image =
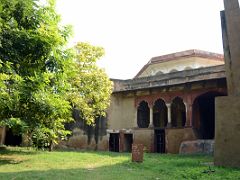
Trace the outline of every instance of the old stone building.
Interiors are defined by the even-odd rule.
[[[119,152],[130,152],[132,143],[140,143],[145,146],[145,150],[149,152],[168,153],[178,153],[180,144],[185,141],[201,139],[214,139],[214,135],[215,125],[214,121],[215,117],[215,107],[214,100],[216,96],[223,96],[227,95],[226,80],[225,75],[223,55],[197,50],[189,50],[152,58],[139,72],[133,79],[125,80],[121,80],[113,79],[114,85],[110,106],[107,112],[107,117],[97,120],[96,127],[89,127],[80,120],[77,113],[73,113],[76,123],[67,125],[68,129],[72,130],[73,134],[68,141],[62,142],[59,146],[67,148],[90,149],[107,150]]]
[[[133,79],[127,80],[114,80],[114,88],[108,113],[108,122],[109,150],[114,151],[131,151],[131,142],[144,144],[146,151],[150,152],[169,153],[178,153],[180,145],[183,141],[187,141],[201,139],[214,139],[215,119],[215,104],[214,100],[216,96],[223,96],[227,95],[226,81],[225,76],[223,55],[197,50],[190,50],[152,58],[139,72]]]

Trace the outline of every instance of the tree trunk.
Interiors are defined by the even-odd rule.
[[[53,141],[50,141],[49,150],[50,153],[53,149]]]

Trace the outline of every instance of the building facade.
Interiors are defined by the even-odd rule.
[[[139,72],[132,80],[114,80],[114,88],[108,113],[108,122],[109,150],[118,152],[131,151],[131,143],[140,143],[144,145],[147,152],[171,153],[178,153],[181,142],[200,139],[214,139],[215,122],[215,104],[214,100],[216,96],[225,96],[227,93],[223,55],[197,50],[189,50],[162,56],[152,58]]]
[[[189,50],[152,58],[139,72],[133,79],[125,80],[112,79],[114,86],[109,109],[107,111],[107,117],[98,119],[95,127],[89,127],[78,117],[78,113],[73,113],[76,123],[65,126],[73,132],[68,141],[60,143],[61,148],[91,149],[104,150],[108,150],[118,152],[130,152],[132,143],[138,143],[143,144],[147,152],[170,153],[178,153],[181,142],[200,139],[214,139],[215,129],[215,97],[220,96],[227,96],[227,90],[223,55],[199,50]],[[4,140],[9,139],[8,131],[0,131],[0,138],[2,144]]]

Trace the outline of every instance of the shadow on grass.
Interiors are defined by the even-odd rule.
[[[3,165],[15,164],[19,164],[23,162],[24,161],[20,160],[17,161],[13,159],[5,158],[0,158],[0,166]]]
[[[15,147],[8,147],[5,149],[0,149],[0,155],[25,155],[36,154],[42,151],[38,151],[34,149],[35,150],[31,149],[31,150],[27,148],[19,148],[18,146],[17,150]]]
[[[191,164],[186,168],[188,166],[180,167],[171,167],[163,164],[156,166],[158,164],[140,163],[132,163],[128,161],[125,161],[121,163],[105,166],[98,167],[80,168],[76,168],[64,169],[64,167],[57,169],[35,170],[26,170],[15,172],[4,172],[0,173],[0,180],[11,179],[51,179],[57,179],[64,180],[79,179],[86,180],[84,179],[99,180],[106,180],[110,179],[119,180],[133,180],[138,179],[136,180],[164,179],[168,180],[175,179],[236,179],[240,179],[240,171],[236,169],[217,169],[216,172],[210,174],[204,173],[202,168],[196,168],[191,171]]]
[[[107,167],[93,168],[86,169],[82,168],[74,169],[54,169],[43,171],[26,171],[18,172],[0,173],[0,178],[1,180],[16,179],[32,179],[36,180],[41,179],[48,179],[52,180],[57,179],[62,180],[67,179],[65,180],[78,179],[82,180],[89,179],[95,180],[108,179],[126,179],[129,177],[133,180],[132,176],[128,176],[119,174],[118,175],[119,171],[115,170],[112,170],[117,167],[111,166]]]
[[[106,151],[102,151],[86,150],[64,150],[58,149],[52,152],[70,153],[68,152],[78,153],[82,153],[91,154],[105,156],[114,157],[125,156],[129,156],[132,154],[130,153],[125,152],[121,153],[117,152]]]
[[[3,155],[7,156],[18,155],[32,155],[44,153],[64,153],[68,154],[69,153],[74,153],[79,154],[77,153],[87,154],[91,154],[99,156],[117,157],[121,156],[122,157],[132,156],[131,155],[130,153],[121,153],[105,151],[84,150],[75,150],[77,149],[71,150],[61,150],[57,149],[51,152],[50,152],[47,150],[37,149],[29,147],[15,147],[7,146],[9,147],[0,148],[0,156]]]
[[[39,158],[36,158],[37,162],[31,163],[31,158],[35,159],[35,156],[24,157],[12,156],[10,155],[24,155],[44,153],[43,151],[29,150],[26,148],[8,148],[5,150],[0,152],[0,163],[1,170],[0,175],[0,180],[11,179],[71,179],[89,179],[98,180],[105,179],[103,180],[114,179],[114,180],[123,179],[137,180],[146,179],[189,179],[240,179],[240,169],[214,167],[213,172],[206,166],[202,165],[202,162],[211,161],[212,157],[203,155],[189,155],[151,154],[144,153],[144,163],[131,163],[131,153],[116,153],[110,152],[88,151],[53,151],[53,157],[61,156],[60,161],[56,161],[54,157],[51,161],[51,153],[46,153],[47,156],[41,156],[35,155]],[[78,158],[80,153],[83,154],[90,154],[94,156],[107,156],[109,163],[101,166],[96,162],[98,158],[90,160],[83,159],[84,163],[79,163],[82,159]],[[120,156],[129,157],[122,160],[123,161],[114,161],[115,158]],[[92,157],[90,156],[81,156],[84,157]],[[67,161],[69,163],[61,163]],[[74,157],[72,159],[68,157]],[[24,161],[30,161],[27,163]],[[60,164],[55,164],[59,162]]]

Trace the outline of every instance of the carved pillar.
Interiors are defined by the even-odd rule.
[[[168,114],[168,120],[167,127],[171,127],[172,126],[171,123],[171,105],[172,104],[168,103],[165,105],[167,106]]]

